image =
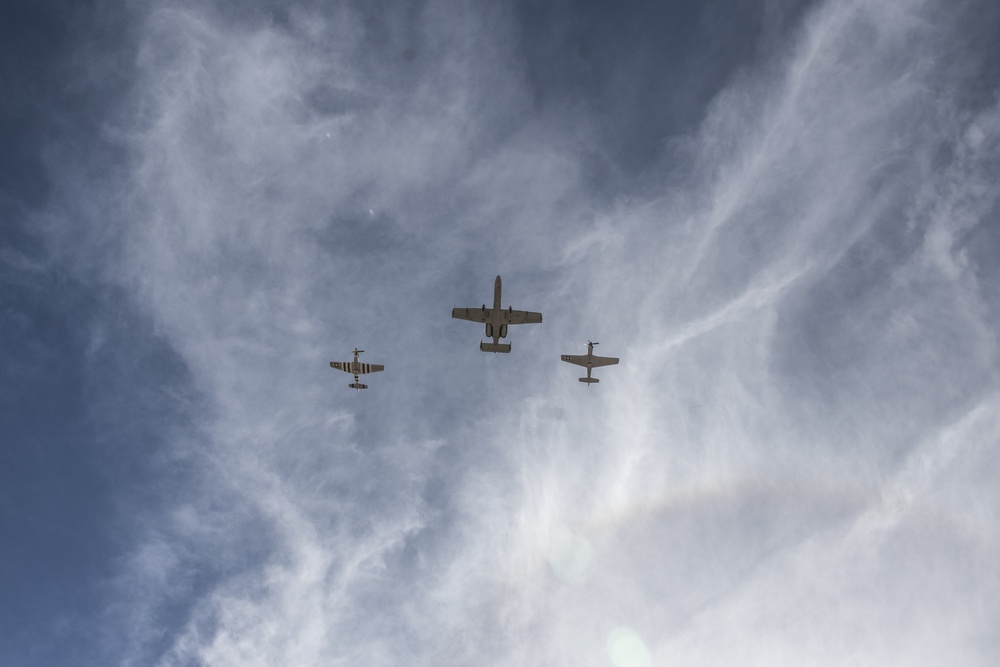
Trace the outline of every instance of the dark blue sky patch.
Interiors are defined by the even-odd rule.
[[[365,43],[381,53],[387,64],[394,62],[412,62],[417,59],[424,47],[422,40],[420,26],[427,4],[426,0],[418,0],[402,4],[386,0],[350,0],[348,4],[362,17]]]
[[[1000,50],[997,39],[997,27],[1000,23],[1000,5],[966,0],[945,5],[929,4],[924,8],[925,20],[933,28],[932,38],[935,42],[935,49],[940,52],[935,65],[943,70],[942,80],[954,91],[956,101],[961,107],[976,110],[990,107],[996,103],[1000,81]],[[947,39],[955,35],[961,35],[961,40]]]
[[[4,3],[0,11],[0,87],[4,92],[0,104],[0,143],[5,147],[0,153],[0,190],[7,197],[31,207],[40,206],[49,190],[50,186],[38,149],[46,130],[44,119],[60,97],[60,81],[54,77],[70,47],[66,10],[71,3],[64,2]],[[0,233],[12,222],[6,219],[0,222]]]
[[[305,94],[305,101],[309,108],[320,114],[336,117],[367,110],[373,108],[376,102],[368,96],[355,90],[340,88],[327,84],[321,84]]]
[[[183,364],[117,290],[84,285],[56,269],[30,272],[5,265],[0,315],[4,353],[0,360],[0,433],[4,434],[0,455],[0,587],[4,592],[0,618],[4,631],[0,654],[14,664],[103,664],[99,646],[88,639],[98,633],[108,594],[102,583],[114,575],[137,525],[135,517],[152,516],[182,492],[191,472],[172,471],[162,463],[166,438],[178,436],[201,406]]]
[[[47,0],[33,3],[22,2],[6,3],[0,9],[0,86],[5,91],[0,104],[0,138],[5,149],[0,153],[0,192],[27,207],[37,208],[50,193],[51,184],[45,161],[47,152],[53,147],[59,150],[84,143],[92,144],[99,131],[102,118],[123,88],[131,68],[131,58],[127,14],[110,6],[95,7],[93,2],[68,2],[64,0]],[[95,75],[90,57],[103,59],[100,76]],[[0,226],[9,226],[10,220],[2,220]]]
[[[91,297],[78,283],[35,275],[30,286],[3,285],[0,313],[4,350],[0,367],[0,458],[0,585],[4,600],[0,608],[0,655],[17,664],[53,664],[53,637],[79,646],[84,634],[94,630],[92,618],[103,603],[94,583],[110,573],[116,549],[107,518],[112,512],[111,487],[88,434],[85,394],[85,338],[76,328],[76,316],[92,307]]]
[[[131,520],[122,511],[143,513],[164,502],[162,469],[155,463],[167,433],[177,433],[191,408],[175,400],[186,392],[182,368],[154,336],[143,336],[141,320],[120,301],[108,313],[102,293],[58,274],[19,276],[25,283],[5,285],[2,308],[5,348],[0,395],[0,432],[4,433],[2,476],[2,551],[0,577],[4,591],[4,637],[13,643],[3,649],[17,664],[51,664],[73,659],[87,665],[93,643],[81,642],[83,636],[95,633],[107,594],[98,583],[113,575],[128,541],[121,541]],[[101,353],[94,354],[94,328],[108,327]],[[37,663],[23,662],[36,652]]]
[[[588,162],[593,186],[619,192],[637,187],[629,182],[638,179],[641,187],[651,187],[649,168],[666,157],[670,139],[693,131],[704,116],[706,105],[739,70],[752,66],[758,56],[771,50],[762,40],[778,40],[795,27],[806,2],[793,3],[769,17],[761,2],[651,2],[636,0],[623,3],[587,0],[561,0],[543,3],[529,1],[514,3],[527,76],[538,110],[567,120],[582,130],[589,123],[596,124],[598,144]]]

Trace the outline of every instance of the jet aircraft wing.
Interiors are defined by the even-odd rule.
[[[506,323],[515,324],[542,323],[542,314],[537,312],[514,310],[509,309],[501,312]]]
[[[490,322],[492,311],[484,308],[454,308],[452,312],[452,317],[454,318],[467,320],[480,323]]]
[[[619,363],[619,358],[582,355],[561,355],[561,360],[567,362],[581,366],[600,367]]]

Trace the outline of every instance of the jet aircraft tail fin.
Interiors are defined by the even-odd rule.
[[[578,378],[579,381],[585,383],[590,384],[599,382],[599,378],[586,377],[585,377]]]
[[[484,352],[505,353],[509,353],[511,350],[511,344],[499,344],[480,342],[480,350]]]
[[[360,383],[351,383],[349,386],[354,389],[359,390],[368,388],[368,385]]]

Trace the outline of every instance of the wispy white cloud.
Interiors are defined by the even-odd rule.
[[[590,190],[582,161],[601,144],[585,118],[559,125],[536,111],[523,71],[514,12],[429,1],[418,9],[296,6],[279,16],[232,19],[210,9],[161,2],[140,17],[135,87],[109,128],[128,148],[127,180],[97,194],[119,205],[87,245],[87,256],[145,312],[186,365],[206,404],[192,435],[171,438],[169,449],[184,482],[164,487],[116,581],[121,603],[108,612],[126,664],[505,664],[814,663],[983,664],[995,647],[985,631],[996,619],[997,496],[983,471],[996,468],[996,318],[981,296],[993,287],[963,243],[996,209],[997,105],[966,108],[949,59],[977,59],[959,46],[961,22],[933,24],[935,2],[840,2],[817,5],[763,62],[749,63],[713,100],[701,125],[666,151],[694,165],[687,175],[652,164],[669,177],[652,195],[604,199]],[[545,325],[514,329],[512,355],[480,355],[473,327],[448,321],[448,308],[485,300],[497,272],[514,307],[545,311]],[[326,364],[357,345],[388,369],[355,396]],[[589,337],[622,363],[600,371],[601,385],[584,388],[556,355],[580,350]],[[52,244],[81,236],[51,221]],[[85,197],[67,185],[66,200]]]

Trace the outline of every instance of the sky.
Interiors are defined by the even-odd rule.
[[[287,0],[41,0],[0,6],[0,635],[0,665],[647,667],[733,665],[995,665],[1000,654],[1000,261],[1000,5],[991,0],[548,0]],[[482,326],[449,318],[450,309],[491,303],[494,276],[503,276],[503,306],[543,312],[543,324],[509,328],[510,355],[481,353]],[[358,393],[329,361],[349,361],[355,347],[384,368]],[[621,364],[597,370],[590,386],[559,355],[585,353],[588,339]]]

